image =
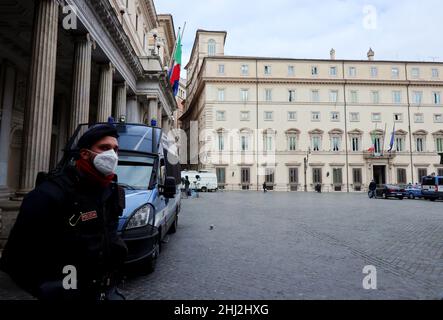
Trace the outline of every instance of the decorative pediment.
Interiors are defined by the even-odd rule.
[[[322,135],[324,134],[324,130],[323,132],[322,130],[317,128],[318,129],[316,129],[309,131],[309,134],[312,135]]]
[[[278,132],[274,129],[270,128],[263,130],[263,135],[276,135],[277,133]]]
[[[286,136],[287,135],[298,135],[302,132],[301,131],[295,128],[292,128],[285,131]]]
[[[227,130],[224,128],[219,128],[216,130],[214,131],[219,134],[223,134],[227,133]]]
[[[371,135],[383,136],[385,134],[384,130],[378,129],[376,129],[370,132]]]
[[[443,130],[439,130],[435,132],[434,131],[433,136],[443,136]]]
[[[239,129],[239,133],[242,134],[252,134],[253,132],[253,130],[249,128],[241,128],[243,129]]]
[[[424,130],[418,130],[414,132],[413,135],[418,136],[424,136],[428,135],[428,132]]]
[[[336,128],[329,131],[330,136],[331,135],[343,135],[344,131],[340,129]]]
[[[395,133],[395,135],[400,136],[406,136],[408,133],[405,131],[401,129],[397,130]]]
[[[354,130],[348,132],[349,135],[359,136],[363,135],[364,132],[363,131],[358,129],[354,129]]]

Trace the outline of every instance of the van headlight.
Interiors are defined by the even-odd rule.
[[[149,205],[145,205],[134,212],[134,213],[131,217],[126,227],[126,230],[128,230],[147,226],[148,225],[152,215],[153,215],[153,208]]]

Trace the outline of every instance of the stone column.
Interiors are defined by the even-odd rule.
[[[162,103],[158,104],[158,109],[157,124],[159,128],[162,128],[163,126],[162,120],[163,116],[163,108],[161,104]]]
[[[20,183],[20,195],[29,192],[34,186],[37,173],[41,171],[48,171],[50,159],[50,149],[55,83],[57,44],[58,20],[59,7],[57,0],[41,0],[37,2],[35,20],[31,64],[28,88],[29,88],[27,104],[25,114],[23,158],[22,169]]]
[[[109,117],[112,116],[112,98],[113,76],[113,68],[110,63],[105,65],[101,66],[100,73],[99,92],[98,105],[97,118],[97,122],[107,122]]]
[[[10,144],[10,137],[12,118],[12,112],[14,101],[16,77],[16,72],[13,66],[6,64],[5,69],[5,77],[3,94],[3,100],[1,101],[2,107],[2,114],[0,128],[1,128],[0,135],[0,200],[8,199],[9,195],[9,189],[7,185],[8,167]]]
[[[92,42],[89,35],[79,37],[75,39],[75,47],[74,64],[72,90],[71,113],[69,128],[69,137],[73,134],[78,125],[84,123],[89,123],[89,117],[90,94],[91,76],[92,48]]]
[[[155,118],[157,122],[157,127],[159,122],[158,115],[158,100],[154,98],[152,99],[150,99],[149,102],[148,108],[149,118],[148,125],[151,125],[151,120]]]
[[[127,98],[127,122],[130,123],[140,123],[140,119],[138,107],[137,98],[136,96],[132,96]]]
[[[116,86],[115,115],[115,119],[118,121],[122,116],[127,117],[127,92],[126,83]]]

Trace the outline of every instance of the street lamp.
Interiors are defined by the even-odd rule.
[[[305,158],[304,159],[304,192],[307,192],[307,169],[309,160],[309,156],[311,153],[311,148],[309,147]]]

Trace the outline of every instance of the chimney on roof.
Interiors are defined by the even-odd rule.
[[[336,52],[334,48],[333,47],[330,51],[330,58],[331,60],[335,60],[336,58]]]
[[[373,50],[371,49],[373,48],[370,48],[367,54],[368,59],[369,61],[373,61],[375,56],[375,54]]]

